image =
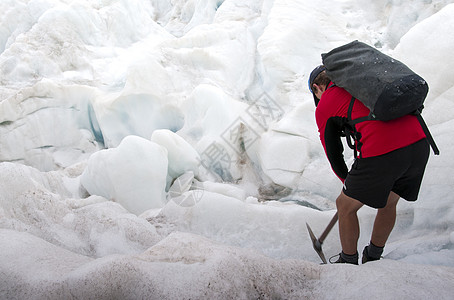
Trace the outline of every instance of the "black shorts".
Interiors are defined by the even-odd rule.
[[[345,180],[343,191],[346,195],[374,208],[381,208],[385,206],[390,192],[393,191],[401,197],[408,201],[414,201],[417,199],[425,169],[428,159],[430,151],[428,141],[424,139],[405,147],[380,156],[356,159]]]

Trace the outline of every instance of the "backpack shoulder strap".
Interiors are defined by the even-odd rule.
[[[354,104],[356,99],[352,96],[349,106],[347,116],[347,123],[349,127],[346,131],[347,141],[349,147],[353,149],[355,158],[358,157],[357,152],[359,152],[359,156],[361,159],[361,150],[362,144],[360,141],[361,137],[361,133],[357,131],[355,125],[361,122],[375,120],[376,118],[373,112],[366,116],[354,119],[352,119],[352,113]],[[351,137],[355,141],[354,146],[350,139]]]
[[[358,155],[357,151],[360,151],[361,145],[359,142],[360,137],[360,133],[356,130],[355,126],[356,122],[353,122],[357,120],[352,120],[352,112],[355,100],[356,99],[352,96],[349,106],[347,116],[347,124],[344,130],[344,134],[345,133],[348,146],[354,151],[354,156],[356,159]],[[355,142],[352,142],[352,138],[353,140]]]
[[[435,155],[439,155],[439,150],[424,120],[421,115],[420,110],[417,110],[415,113],[416,116],[426,136],[427,140],[433,151]]]
[[[352,120],[352,112],[355,100],[356,99],[352,96],[349,106],[348,111],[348,116],[349,124],[354,127],[354,125],[355,125],[361,122],[366,121],[374,120],[376,119],[375,115],[371,112],[369,115]]]

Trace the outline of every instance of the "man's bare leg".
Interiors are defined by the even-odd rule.
[[[400,197],[392,191],[389,195],[387,203],[385,207],[378,209],[377,214],[375,219],[372,233],[371,237],[371,241],[375,246],[380,247],[384,247],[389,236],[395,224],[396,218],[396,206]]]
[[[345,254],[352,255],[357,253],[357,244],[360,232],[359,223],[357,215],[357,211],[364,205],[359,201],[347,196],[342,191],[336,201],[337,208],[339,220],[339,232],[342,250]]]

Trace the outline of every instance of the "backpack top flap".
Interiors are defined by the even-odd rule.
[[[336,85],[345,89],[353,96],[362,102],[374,114],[377,119],[385,121],[397,118],[415,111],[421,108],[428,91],[428,85],[423,79],[401,62],[386,55],[374,48],[357,40],[334,49],[327,53],[322,54],[322,61],[326,68],[326,72],[328,76]]]

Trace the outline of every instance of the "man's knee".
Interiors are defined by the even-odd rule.
[[[389,196],[388,197],[387,206],[390,205],[388,206],[393,206],[395,207],[397,205],[398,201],[400,198],[401,197],[397,194],[393,192],[390,192]]]
[[[396,208],[398,201],[400,198],[398,195],[393,192],[392,191],[389,195],[386,206],[382,208],[379,209],[379,211],[392,211],[396,210]]]
[[[363,203],[346,195],[342,192],[341,193],[336,200],[336,205],[338,212],[342,214],[355,213],[363,206]]]

